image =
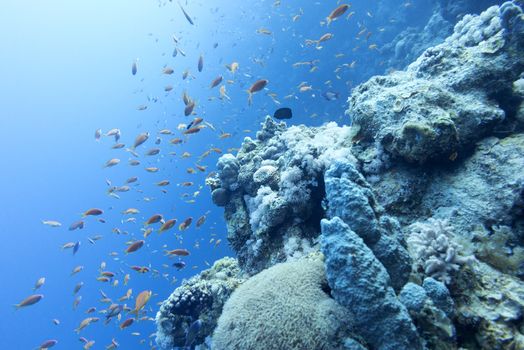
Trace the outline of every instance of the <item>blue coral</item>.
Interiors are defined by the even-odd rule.
[[[390,278],[385,268],[375,257],[373,253],[359,236],[353,232],[340,218],[336,217],[330,220],[323,219],[321,223],[322,233],[321,249],[325,256],[326,275],[333,297],[342,305],[348,308],[355,316],[355,329],[375,350],[422,349],[422,342],[418,335],[414,325],[405,306],[398,300],[390,283]]]

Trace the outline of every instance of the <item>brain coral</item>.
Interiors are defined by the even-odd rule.
[[[350,313],[329,296],[323,263],[320,259],[308,257],[298,261],[281,263],[263,271],[249,279],[236,290],[225,304],[213,337],[213,349],[219,350],[226,349],[258,350],[281,349],[294,350],[305,349],[348,349],[343,343],[351,340],[340,336],[348,334],[349,317]]]

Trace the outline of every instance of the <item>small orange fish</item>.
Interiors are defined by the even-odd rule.
[[[263,89],[269,82],[267,79],[260,79],[251,85],[251,87],[247,90],[248,96],[248,104],[251,105],[252,103],[252,95],[257,92]]]
[[[189,187],[193,185],[193,182],[183,182],[181,185],[184,187]]]
[[[196,227],[200,227],[201,226],[205,223],[206,219],[206,217],[207,216],[203,215],[197,220],[196,225]]]
[[[222,82],[223,78],[222,76],[219,76],[217,77],[212,81],[210,85],[210,89],[211,89],[217,86]]]
[[[190,255],[190,253],[187,249],[183,249],[179,248],[179,249],[170,250],[166,250],[166,256],[186,256]]]
[[[35,304],[41,300],[44,296],[41,294],[35,294],[26,298],[18,304],[14,305],[14,306],[17,310],[23,307],[29,306]]]
[[[200,132],[200,130],[203,128],[200,126],[196,126],[198,127],[193,127],[183,132],[184,135],[193,134]]]
[[[349,9],[350,5],[346,4],[342,4],[332,11],[326,19],[327,21],[327,25],[329,25],[332,21],[341,16]]]
[[[133,318],[129,318],[127,319],[120,324],[119,328],[122,330],[130,326],[131,326],[134,321],[134,319]]]
[[[89,209],[82,214],[82,217],[91,216],[97,216],[103,214],[103,210],[102,210],[98,208],[93,208]]]
[[[170,143],[175,145],[178,144],[182,143],[182,139],[178,138],[174,138],[169,141]]]
[[[126,250],[124,251],[128,254],[134,252],[135,252],[141,248],[144,244],[145,242],[144,240],[141,240],[137,241],[128,246]]]
[[[145,222],[145,226],[156,223],[160,222],[163,218],[164,217],[160,214],[154,214]]]
[[[176,224],[177,220],[175,219],[172,219],[168,220],[160,227],[159,232],[160,233],[168,230],[172,228]]]
[[[183,221],[179,226],[179,230],[182,231],[188,228],[191,224],[193,219],[192,217],[189,217]]]

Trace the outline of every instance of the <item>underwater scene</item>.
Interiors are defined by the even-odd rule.
[[[522,1],[466,0],[244,0],[2,1],[0,8],[0,141],[1,255],[0,349],[260,350],[524,350],[524,5]]]

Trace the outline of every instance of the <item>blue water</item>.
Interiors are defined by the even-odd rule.
[[[126,303],[134,308],[134,297],[143,290],[153,290],[153,296],[146,308],[148,317],[155,317],[158,303],[165,299],[180,282],[203,269],[220,257],[233,254],[227,246],[226,228],[221,209],[213,205],[204,182],[206,174],[214,170],[218,154],[212,153],[199,164],[208,166],[206,173],[187,174],[186,169],[194,166],[199,156],[211,147],[219,147],[225,153],[229,147],[238,147],[245,136],[253,136],[265,116],[281,106],[292,107],[294,114],[291,124],[319,125],[330,120],[350,124],[344,112],[350,89],[368,78],[371,72],[384,72],[379,51],[367,47],[392,39],[388,24],[399,11],[409,11],[414,23],[429,11],[423,5],[404,7],[402,1],[390,1],[390,11],[356,0],[351,10],[356,14],[350,19],[341,18],[327,28],[319,23],[338,5],[336,1],[307,2],[294,0],[275,6],[273,1],[191,1],[182,3],[196,24],[189,25],[175,1],[33,1],[3,1],[0,16],[0,125],[1,135],[0,214],[2,296],[0,306],[0,348],[33,349],[47,339],[58,339],[57,349],[82,348],[79,336],[97,341],[93,349],[103,349],[114,337],[124,349],[147,349],[154,345],[154,321],[141,321],[124,330],[114,321],[106,326],[100,321],[89,326],[78,335],[73,330],[88,316],[103,317],[98,312],[109,305],[99,303],[101,289],[115,301],[132,287],[134,296]],[[177,228],[160,235],[154,231],[141,251],[125,256],[124,250],[128,241],[141,238],[142,223],[155,212],[181,221],[191,215],[194,220],[190,229],[180,233]],[[184,116],[181,95],[184,90],[197,102],[196,114],[215,126],[216,132],[206,128],[180,145],[170,145],[167,140],[181,135],[176,126],[192,119]],[[139,150],[141,165],[133,168],[126,163],[132,156],[123,150],[111,150],[113,141],[106,137],[96,143],[94,133],[99,127],[105,132],[112,128],[121,128],[123,144],[131,145],[136,135],[147,130],[152,136]],[[184,260],[188,266],[180,272],[163,266],[177,261],[163,256],[164,244],[168,248],[188,248],[192,254]],[[80,213],[92,207],[104,209],[105,225],[87,217],[85,229],[71,232],[66,228],[80,217]],[[47,278],[39,292],[46,296],[37,304],[15,312],[12,306],[31,294],[34,283],[41,277]],[[139,184],[117,199],[107,196],[106,179],[118,186],[131,176],[139,176]],[[246,90],[255,80],[269,79],[268,92],[277,93],[279,106],[264,92],[255,94],[253,105],[248,107]],[[231,102],[218,100],[218,88],[209,90],[209,83],[220,74],[235,83],[226,85]],[[104,261],[120,282],[117,287],[97,281],[99,266]],[[170,128],[176,136],[162,136],[161,154],[148,158],[142,154],[154,146],[158,130]],[[317,39],[328,31],[335,35],[321,50],[304,46],[305,39]],[[121,211],[130,207],[141,209],[136,223],[121,223]],[[80,281],[84,281],[79,308],[73,310],[73,287]],[[139,274],[129,269],[131,265],[149,265],[161,273]],[[292,63],[319,59],[317,71],[309,73],[310,66],[293,68]],[[63,243],[82,241],[78,254],[59,249]],[[174,33],[180,40],[179,47],[188,55],[172,58]],[[172,181],[165,195],[154,183],[164,179]],[[117,157],[123,161],[109,170],[102,167],[107,160]],[[58,220],[63,224],[60,228],[45,227],[40,220]],[[336,101],[327,101],[321,94],[328,90],[340,94]],[[236,61],[241,66],[234,76],[223,66]],[[355,38],[364,26],[372,33],[369,40]],[[199,229],[195,228],[195,219],[207,213],[207,222]],[[201,53],[204,57],[204,70],[200,74],[195,66]],[[306,81],[314,90],[301,93],[296,87]],[[86,239],[100,233],[104,238],[93,245]],[[158,166],[161,170],[155,174],[145,172],[144,166]],[[188,68],[196,79],[182,80],[181,75]],[[164,66],[172,67],[176,73],[170,76],[161,74]],[[182,194],[199,191],[192,204]],[[138,58],[138,74],[131,75],[131,63]],[[71,270],[78,265],[86,266],[83,271],[71,277]],[[234,134],[230,139],[219,139],[220,131]],[[88,315],[84,311],[93,306],[97,307],[97,313]],[[177,184],[191,180],[195,185],[185,188]],[[122,285],[126,273],[131,275],[129,286]],[[259,28],[271,30],[271,35],[257,34]],[[354,61],[353,68],[334,69]],[[129,233],[120,235],[112,232],[113,227]],[[174,85],[173,91],[164,93],[166,84]],[[192,155],[187,160],[180,157],[185,150]],[[138,105],[147,105],[147,111],[137,111]],[[221,239],[222,243],[216,247],[212,239]],[[55,318],[60,320],[60,326],[52,323]],[[182,242],[176,239],[174,233],[180,234]],[[155,198],[147,203],[143,197]]]

